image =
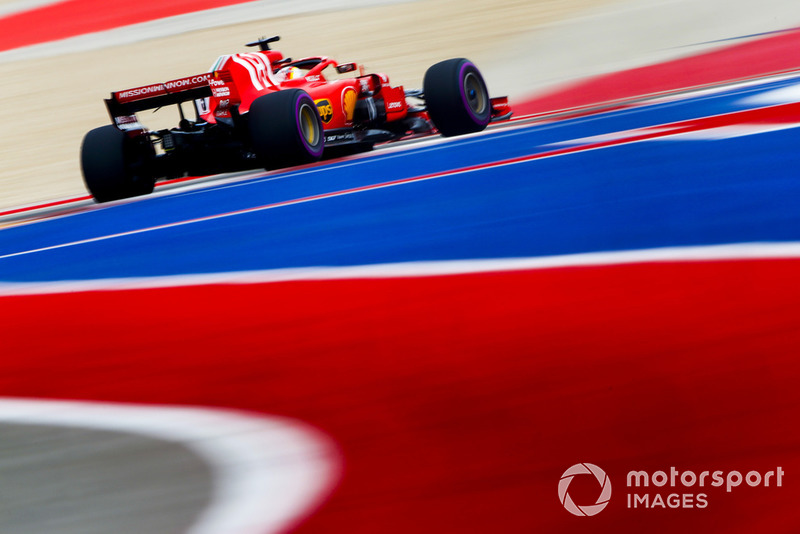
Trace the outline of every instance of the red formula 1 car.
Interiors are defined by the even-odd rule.
[[[247,43],[259,51],[220,56],[207,73],[112,93],[106,102],[113,124],[89,131],[81,147],[81,166],[86,186],[96,201],[101,202],[150,193],[158,179],[203,175],[257,168],[272,169],[316,161],[322,157],[367,151],[376,143],[398,140],[411,135],[431,133],[453,136],[483,130],[490,121],[507,119],[512,115],[506,98],[490,98],[479,70],[467,59],[452,59],[435,64],[426,71],[422,90],[404,90],[402,86],[393,87],[385,74],[365,74],[363,68],[353,63],[340,64],[327,57],[310,57],[294,61],[269,46],[280,38],[274,37]],[[149,130],[138,121],[137,112],[177,104],[181,118],[177,127],[158,131]],[[182,103],[193,103],[194,119],[185,118]]]

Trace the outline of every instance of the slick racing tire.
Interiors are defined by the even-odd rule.
[[[475,65],[465,58],[457,58],[443,61],[432,66],[427,70],[423,82],[423,91],[427,109],[431,119],[436,127],[443,136],[454,136],[481,131],[486,128],[491,118],[491,102],[483,77]]]
[[[150,168],[155,158],[155,150],[146,135],[132,138],[112,125],[107,125],[89,131],[84,138],[81,149],[81,166],[85,184],[88,190],[97,202],[104,202],[153,193],[155,179]]]
[[[273,169],[317,161],[322,155],[324,147],[323,125],[316,105],[309,95],[301,89],[289,89],[263,95],[252,102],[248,115],[248,126],[253,150],[261,166],[267,169]]]

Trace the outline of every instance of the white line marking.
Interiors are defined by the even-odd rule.
[[[0,17],[4,17],[48,6],[54,4],[63,3],[68,0],[20,0],[4,5],[0,5]]]
[[[732,125],[705,127],[699,127],[695,130],[687,131],[685,126],[679,125],[671,127],[648,127],[568,140],[549,144],[544,146],[565,147],[604,143],[627,140],[641,142],[668,142],[722,140],[781,131],[800,127],[800,123],[741,123]]]
[[[766,124],[744,124],[718,127],[688,132],[684,132],[652,140],[654,141],[676,141],[697,140],[702,141],[731,139],[741,137],[777,132],[791,129],[800,128],[800,123],[780,123]]]
[[[657,126],[655,127],[646,127],[635,129],[625,130],[592,136],[570,139],[551,143],[544,146],[575,146],[626,140],[644,135],[666,133],[674,131],[679,128],[675,126]]]
[[[739,103],[747,105],[770,105],[787,103],[800,102],[800,84],[793,84],[788,86],[779,88],[756,94],[742,99]]]
[[[0,399],[0,423],[59,426],[131,433],[182,444],[207,461],[212,469],[214,480],[213,502],[202,512],[188,534],[260,534],[283,531],[314,509],[328,494],[339,475],[340,453],[327,436],[303,423],[288,418],[193,407],[169,407],[70,401],[14,399]]]
[[[800,259],[800,242],[759,242],[703,246],[671,247],[625,251],[610,251],[536,257],[423,261],[335,267],[323,266],[162,276],[38,282],[12,282],[0,283],[0,296],[10,296],[102,291],[130,290],[226,284],[255,284],[302,281],[407,278],[461,275],[483,273],[634,264],[796,259]]]

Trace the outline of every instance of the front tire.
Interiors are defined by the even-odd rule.
[[[252,102],[248,115],[248,125],[252,146],[260,165],[268,169],[273,169],[318,161],[322,155],[324,147],[323,126],[315,103],[305,91],[298,89],[289,89],[263,95]]]
[[[112,125],[107,125],[89,131],[84,138],[81,149],[81,166],[85,184],[88,190],[97,202],[104,202],[153,193],[155,182],[151,166],[155,158],[155,150],[146,135],[132,138]]]
[[[491,102],[486,85],[480,72],[474,64],[462,57],[443,61],[432,66],[427,70],[423,82],[423,91],[427,109],[431,119],[436,127],[443,136],[454,136],[481,131],[486,128],[491,118]]]

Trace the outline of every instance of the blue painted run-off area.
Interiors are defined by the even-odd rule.
[[[745,109],[742,98],[797,81],[792,80],[557,123],[540,123],[398,152],[377,152],[371,157],[260,177],[237,183],[162,195],[0,231],[0,281],[40,281],[149,276],[311,266],[334,266],[433,260],[537,256],[660,247],[762,241],[800,241],[800,128],[713,141],[660,140],[635,143],[498,167],[175,226],[170,224],[294,199],[550,151],[550,143]],[[83,243],[74,242],[159,226],[167,227]]]

